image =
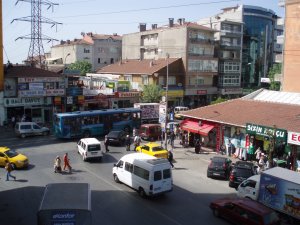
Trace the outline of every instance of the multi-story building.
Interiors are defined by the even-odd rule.
[[[239,22],[228,20],[221,15],[219,16],[205,18],[197,22],[199,25],[203,25],[214,29],[220,31],[215,33],[215,37],[216,45],[215,52],[219,59],[218,76],[218,82],[219,94],[224,95],[231,98],[236,97],[242,93],[241,84],[241,64],[243,33],[243,24]]]
[[[228,20],[243,23],[242,57],[241,78],[241,86],[244,88],[250,88],[254,89],[261,86],[261,78],[267,77],[268,70],[274,64],[274,44],[276,23],[277,15],[271,10],[260,7],[247,5],[238,5],[240,6],[231,7],[222,9],[222,12],[209,18],[213,20],[213,18],[218,17]]]
[[[152,25],[152,29],[146,30],[146,24],[140,24],[140,32],[123,35],[122,44],[122,59],[160,59],[168,57],[171,58],[182,58],[184,69],[184,83],[177,83],[177,85],[184,88],[183,104],[191,107],[195,107],[205,105],[211,101],[214,95],[217,95],[216,78],[218,70],[218,59],[214,57],[214,36],[215,30],[193,23],[186,23],[183,18],[178,19],[178,23],[174,24],[174,19],[170,17],[168,26],[159,27],[155,24]],[[165,86],[167,78],[162,76],[160,82],[162,82]],[[169,84],[173,82],[173,81],[169,79]]]
[[[297,15],[300,15],[300,0],[288,0],[282,1],[282,0],[278,2],[283,6],[285,6],[285,28],[284,43],[283,66],[283,81],[282,90],[289,92],[300,92],[299,77],[299,69],[300,71],[299,62],[300,40],[299,34],[300,32],[300,22]]]
[[[51,53],[46,55],[47,56],[46,61],[48,68],[54,67],[67,65],[73,63],[77,61],[87,61],[91,63],[93,72],[102,67],[113,63],[120,60],[121,56],[122,37],[116,34],[110,35],[95,34],[91,33],[83,34],[83,39],[75,39],[72,41],[69,40],[65,41],[61,41],[60,44],[56,45],[51,48]]]

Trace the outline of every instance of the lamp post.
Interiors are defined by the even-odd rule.
[[[67,74],[66,76],[65,71],[64,73],[65,89],[64,104],[64,111],[67,112],[67,91],[68,83]],[[70,57],[70,53],[69,53],[65,56],[64,65],[64,71],[66,70],[66,60],[69,55]]]
[[[167,151],[167,129],[168,113],[168,88],[169,72],[169,55],[167,52],[166,56],[167,66],[166,81],[166,93],[165,97],[166,105],[165,103],[166,107],[165,120],[165,148]]]

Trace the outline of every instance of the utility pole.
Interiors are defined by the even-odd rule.
[[[3,32],[2,28],[3,30],[2,19],[2,0],[0,0],[0,21],[1,19],[0,24],[0,45],[2,48],[0,54],[0,95],[1,97],[1,92],[5,91],[4,90],[4,75],[3,58]],[[1,120],[0,123],[1,125]]]
[[[30,39],[30,45],[28,55],[28,60],[32,66],[33,65],[39,64],[41,68],[44,67],[43,60],[44,54],[44,50],[42,42],[43,40],[47,40],[49,42],[54,40],[58,41],[42,34],[42,23],[52,24],[51,28],[52,27],[58,24],[63,24],[54,21],[47,18],[42,17],[42,5],[45,5],[49,7],[46,9],[52,8],[52,11],[54,6],[54,5],[58,5],[57,3],[53,3],[47,0],[17,0],[16,4],[21,1],[31,3],[31,16],[25,17],[20,18],[12,20],[11,24],[12,23],[16,20],[17,21],[22,21],[31,22],[31,34],[19,37],[15,40],[22,39]]]

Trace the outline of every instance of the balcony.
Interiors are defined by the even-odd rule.
[[[190,57],[203,57],[208,58],[212,58],[215,56],[212,54],[203,54],[199,53],[189,52],[188,55]]]
[[[238,37],[242,36],[242,32],[241,31],[229,30],[221,30],[220,33],[221,36],[231,36]]]
[[[221,48],[226,50],[227,49],[234,49],[238,50],[241,49],[241,45],[239,44],[226,43],[222,43],[220,44]]]
[[[215,41],[211,39],[207,39],[193,38],[189,38],[190,42],[190,43],[197,44],[209,44],[213,45],[215,42]]]

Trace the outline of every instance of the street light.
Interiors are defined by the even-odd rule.
[[[169,72],[169,55],[167,52],[166,56],[167,66],[166,83],[166,94],[165,98],[166,104],[165,122],[165,148],[167,151],[167,129],[168,113],[168,88]]]
[[[64,65],[64,73],[65,89],[65,94],[64,99],[65,97],[64,102],[64,109],[66,113],[67,111],[67,91],[68,81],[66,73],[65,75],[66,65],[66,60],[69,55],[70,57],[70,53],[69,53],[65,56]]]

